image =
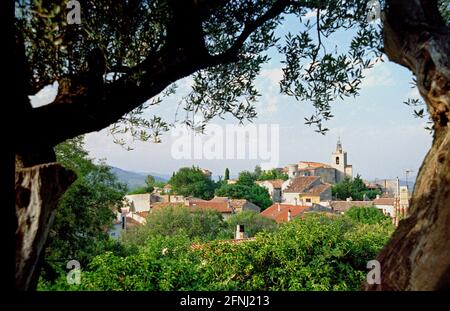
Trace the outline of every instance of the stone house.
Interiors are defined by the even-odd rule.
[[[327,183],[323,183],[320,177],[316,176],[300,176],[288,180],[283,183],[282,188],[282,202],[287,204],[300,205],[305,205],[310,206],[315,203],[315,204],[319,204],[321,202],[331,200],[331,185]]]

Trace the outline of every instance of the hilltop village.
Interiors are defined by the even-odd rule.
[[[109,236],[116,238],[120,236],[122,231],[131,228],[145,225],[147,216],[156,210],[172,206],[183,206],[192,209],[214,210],[218,212],[226,219],[234,214],[246,211],[250,211],[273,220],[277,223],[288,222],[307,213],[318,212],[334,214],[343,214],[352,207],[373,207],[381,210],[383,214],[391,218],[394,225],[397,225],[399,220],[407,215],[410,195],[407,186],[401,186],[398,179],[387,179],[376,183],[363,180],[365,188],[376,193],[375,198],[370,198],[364,194],[361,201],[350,196],[343,199],[333,195],[332,187],[354,179],[352,165],[348,163],[347,154],[339,139],[336,148],[331,154],[329,163],[309,162],[303,161],[267,172],[261,172],[268,176],[272,175],[279,178],[260,180],[254,180],[255,184],[267,190],[271,200],[271,206],[263,208],[245,198],[235,198],[224,196],[215,196],[208,200],[191,196],[185,196],[176,192],[169,182],[162,187],[154,187],[152,192],[125,195],[124,206],[118,214]],[[239,179],[230,179],[226,176],[223,182],[229,185],[239,185]],[[208,169],[201,169],[202,173],[210,179],[212,174]],[[235,236],[239,237],[239,228]]]

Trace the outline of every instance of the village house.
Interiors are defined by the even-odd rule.
[[[139,213],[135,213],[131,211],[129,206],[125,206],[127,207],[122,207],[120,212],[116,212],[116,218],[113,222],[112,226],[108,233],[112,239],[118,239],[124,231],[128,230],[135,227],[141,226],[146,224],[146,217],[144,217]]]
[[[383,198],[378,197],[373,201],[373,205],[377,208],[383,211],[383,214],[392,218],[395,216],[395,207],[396,199],[392,197],[391,198],[387,197]]]
[[[300,176],[288,180],[283,183],[282,188],[282,202],[286,204],[301,205],[310,206],[315,203],[315,204],[319,204],[321,202],[331,200],[332,197],[331,192],[331,185],[327,183],[323,183],[320,177],[316,176]]]
[[[293,218],[302,216],[306,213],[315,212],[320,212],[331,213],[330,209],[319,205],[307,206],[294,205],[290,204],[279,203],[275,203],[260,213],[260,215],[270,219],[272,219],[279,223],[291,221]]]
[[[245,199],[230,199],[226,197],[216,197],[210,200],[205,200],[197,198],[190,197],[184,199],[183,202],[156,202],[151,204],[151,208],[150,212],[157,209],[166,207],[171,206],[181,206],[188,207],[194,209],[209,209],[217,211],[226,219],[232,215],[244,211],[251,211],[256,213],[260,213],[260,207]]]
[[[281,202],[282,200],[282,186],[284,182],[284,180],[280,179],[276,179],[274,180],[256,181],[257,184],[267,189],[271,198],[273,202]]]

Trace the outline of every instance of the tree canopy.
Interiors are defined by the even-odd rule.
[[[215,184],[211,179],[207,176],[197,167],[187,167],[179,169],[169,180],[169,184],[172,186],[172,190],[177,194],[185,196],[191,196],[200,198],[208,200],[214,196]]]
[[[271,170],[260,172],[262,173],[258,176],[257,180],[262,181],[266,180],[270,180],[279,179],[286,180],[288,179],[288,175],[276,169],[271,169]]]
[[[347,177],[342,181],[335,184],[332,188],[332,195],[338,199],[342,200],[346,200],[347,198],[351,198],[354,200],[364,200],[364,198],[367,200],[371,200],[381,193],[378,189],[369,189],[361,178],[362,177],[359,175],[352,179]]]
[[[103,252],[111,246],[109,239],[108,230],[112,225],[116,213],[122,205],[123,196],[126,192],[126,186],[118,182],[116,176],[111,172],[109,167],[102,162],[98,164],[88,157],[88,153],[84,148],[83,136],[60,144],[55,149],[58,161],[77,172],[78,178],[69,188],[58,203],[54,222],[50,230],[46,246],[44,260],[44,277],[50,279],[64,270],[67,263],[73,259],[78,260],[82,265],[86,265],[92,257]]]
[[[240,1],[116,1],[113,6],[106,0],[86,1],[81,4],[82,19],[80,24],[68,24],[66,4],[64,0],[36,2],[17,0],[16,21],[27,66],[27,93],[32,95],[45,86],[58,80],[59,88],[54,104],[36,109],[31,120],[54,117],[53,125],[38,127],[33,137],[46,137],[47,143],[55,144],[65,139],[121,122],[110,129],[114,134],[131,133],[134,137],[145,140],[152,138],[157,141],[160,134],[171,126],[157,115],[150,119],[142,118],[144,108],[159,104],[176,89],[175,81],[189,75],[193,78],[192,90],[181,102],[187,112],[184,124],[200,128],[213,117],[230,114],[242,121],[257,116],[253,105],[260,95],[254,84],[263,64],[269,60],[268,49],[276,49],[284,58],[283,78],[280,82],[280,92],[312,103],[316,110],[315,114],[305,119],[305,123],[317,125],[318,132],[324,133],[327,129],[322,126],[322,121],[332,117],[330,103],[337,98],[357,95],[364,69],[373,66],[373,60],[380,58],[381,39],[379,26],[367,21],[368,8],[366,0],[354,1],[295,1],[288,0]],[[348,46],[340,51],[330,49],[325,42],[341,29],[354,29],[355,35]],[[275,30],[290,16],[295,17],[296,30],[283,37],[277,36]],[[194,122],[192,114],[201,114],[200,121]],[[313,19],[304,17],[313,12],[317,12]]]
[[[147,216],[145,226],[135,228],[125,233],[122,237],[122,241],[126,244],[143,245],[145,241],[155,235],[170,236],[175,236],[181,234],[185,234],[192,240],[208,241],[215,239],[222,234],[222,230],[226,227],[222,216],[219,212],[212,210],[193,210],[180,204],[178,205],[164,207],[153,211]]]

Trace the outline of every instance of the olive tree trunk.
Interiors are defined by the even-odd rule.
[[[436,1],[419,1],[393,0],[387,2],[387,7],[383,15],[385,52],[390,60],[410,69],[416,77],[418,89],[426,104],[434,125],[433,143],[421,166],[410,203],[409,216],[400,222],[388,245],[383,249],[377,258],[381,265],[381,285],[366,285],[366,290],[432,290],[449,289],[450,281],[450,133],[449,128],[450,106],[450,32],[437,10]]]

